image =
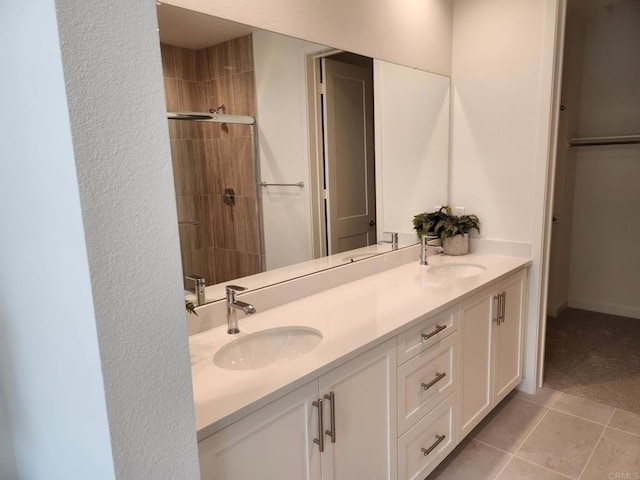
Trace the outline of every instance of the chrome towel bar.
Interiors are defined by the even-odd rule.
[[[304,182],[290,183],[269,183],[265,181],[261,181],[263,182],[260,182],[260,186],[264,187],[273,186],[279,186],[296,187],[303,188],[304,186]]]

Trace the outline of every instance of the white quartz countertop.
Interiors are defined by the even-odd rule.
[[[260,305],[255,305],[259,313],[238,319],[241,332],[238,336],[226,334],[226,325],[191,336],[189,341],[190,346],[197,433],[200,440],[357,355],[391,338],[429,316],[443,310],[513,272],[531,265],[531,259],[514,257],[472,254],[458,257],[436,256],[430,259],[431,266],[422,266],[416,261],[339,286],[260,313]],[[302,326],[314,328],[322,333],[323,339],[315,349],[299,359],[254,370],[227,370],[214,365],[213,357],[217,350],[244,335],[271,328],[284,326]],[[447,279],[430,272],[431,267],[445,263],[461,263],[482,265],[487,269],[475,276],[457,279]]]

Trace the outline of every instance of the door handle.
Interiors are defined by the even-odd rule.
[[[329,394],[325,394],[324,397],[325,399],[329,400],[330,412],[330,430],[325,430],[325,434],[330,436],[331,440],[331,443],[336,443],[335,413],[335,395],[332,390]]]
[[[318,438],[314,438],[313,442],[319,446],[319,451],[322,452],[324,451],[323,415],[323,399],[318,399],[317,401],[313,401],[312,404],[313,406],[318,408]]]
[[[446,373],[445,372],[441,373],[436,372],[435,375],[435,379],[428,383],[426,383],[422,382],[421,385],[424,390],[428,390],[430,388],[445,377]]]
[[[368,222],[368,224],[370,227],[374,227],[376,224],[377,223],[373,220],[372,220]]]
[[[501,318],[501,322],[504,323],[505,319],[505,312],[506,306],[505,308],[506,302],[506,291],[503,291],[501,294],[502,298],[501,303],[501,310],[500,314]]]
[[[426,448],[421,448],[421,450],[424,456],[426,456],[430,454],[441,442],[445,440],[446,436],[445,434],[441,435],[436,434],[435,436],[436,440],[430,447]]]
[[[427,334],[423,333],[421,335],[422,341],[423,341],[427,340],[436,335],[443,330],[447,328],[447,325],[436,325],[436,329],[433,331]]]

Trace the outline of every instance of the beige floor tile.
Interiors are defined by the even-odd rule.
[[[571,478],[543,468],[539,466],[526,461],[517,457],[513,457],[505,468],[497,478],[496,480],[566,480]]]
[[[471,434],[475,438],[497,448],[513,453],[517,450],[542,417],[549,409],[514,397],[506,397]]]
[[[524,444],[515,455],[544,467],[572,477],[577,477],[585,466],[605,426],[552,410],[551,409],[534,430]]]
[[[640,437],[634,435],[609,428],[607,428],[594,453],[581,479],[582,480],[621,479],[633,479],[640,478]]]
[[[431,480],[493,480],[498,474],[510,458],[510,455],[506,453],[476,441],[467,438],[449,455],[446,460],[435,469],[426,479]]]
[[[561,395],[562,393],[556,390],[549,388],[545,387],[541,389],[538,389],[535,394],[531,395],[517,390],[515,390],[510,394],[513,396],[520,399],[529,401],[546,407],[550,407]]]
[[[611,427],[617,428],[640,436],[640,415],[635,413],[620,409],[616,409],[616,410],[609,424],[610,428]]]
[[[594,401],[564,393],[553,404],[552,409],[578,416],[582,418],[606,425],[615,409],[614,407],[595,402]]]

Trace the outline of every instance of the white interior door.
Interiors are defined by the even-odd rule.
[[[371,71],[365,68],[325,58],[322,63],[325,91],[324,99],[325,153],[326,202],[328,253],[334,254],[376,243],[375,217],[375,166],[373,128],[373,84]]]

